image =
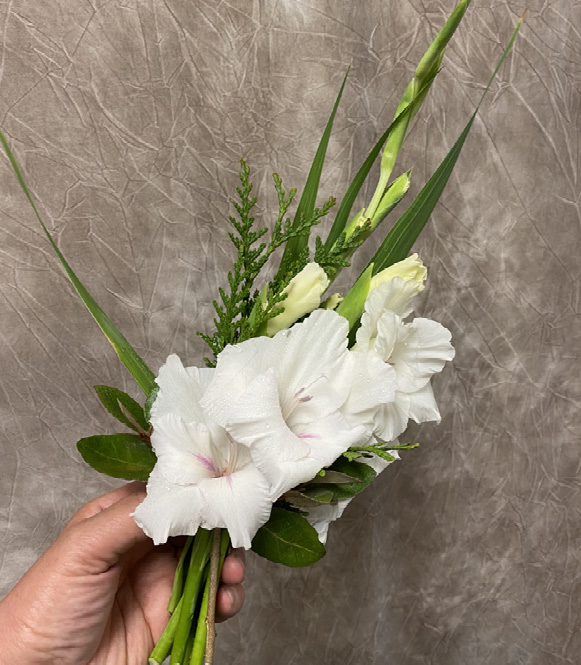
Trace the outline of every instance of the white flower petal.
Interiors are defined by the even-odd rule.
[[[431,384],[429,382],[419,390],[407,395],[409,402],[409,417],[417,423],[436,421],[434,422],[440,422],[441,418],[439,410],[436,402]]]
[[[377,322],[377,335],[374,341],[373,351],[385,362],[391,362],[392,355],[398,341],[402,333],[405,328],[402,324],[402,319],[393,312],[386,310]]]
[[[277,334],[273,339],[274,356],[272,365],[275,369],[279,386],[284,386],[286,395],[293,395],[303,389],[307,392],[316,379],[322,376],[330,380],[331,388],[327,393],[327,398],[335,403],[337,408],[342,404],[348,395],[351,377],[348,362],[348,321],[332,310],[317,310],[306,319],[289,330]]]
[[[167,358],[166,362],[160,369],[156,382],[159,387],[159,393],[151,409],[152,424],[158,418],[171,413],[180,417],[187,422],[204,422],[205,418],[199,403],[204,390],[204,383],[211,377],[213,370],[201,370],[197,368],[185,368],[178,356],[172,354]]]
[[[252,539],[260,526],[268,521],[273,501],[271,497],[268,484],[263,476],[256,467],[250,465],[230,475],[205,481],[200,484],[199,488],[204,501],[204,528],[226,528],[231,538],[233,547],[239,547],[250,548]]]
[[[451,338],[450,332],[439,323],[425,318],[416,318],[412,323],[405,326],[405,334],[400,334],[396,343],[389,361],[393,363],[397,374],[398,390],[410,393],[419,390],[429,381],[432,375],[442,370],[445,362],[454,359],[455,352],[450,342]]]
[[[309,423],[303,423],[294,430],[290,429],[281,410],[274,370],[271,369],[251,382],[247,389],[231,407],[227,424],[227,429],[235,440],[248,446],[255,464],[271,483],[274,499],[299,483],[312,479],[321,468],[330,464],[345,450],[366,440],[368,434],[364,426],[352,427],[338,411],[332,412]]]
[[[220,354],[213,379],[202,401],[202,405],[213,418],[227,429],[235,440],[249,447],[255,464],[265,475],[271,484],[274,496],[281,494],[300,482],[311,479],[324,466],[330,464],[349,447],[365,439],[370,433],[362,424],[350,422],[341,412],[350,392],[355,375],[347,346],[348,322],[333,311],[317,310],[304,321],[270,339],[266,338],[248,340]]]
[[[324,504],[320,506],[310,508],[308,511],[307,520],[315,529],[321,543],[325,544],[328,536],[328,531],[330,523],[340,518],[346,508],[353,499],[349,498],[338,501],[336,504]]]
[[[200,527],[208,529],[227,528],[231,537],[233,546],[249,548],[253,537],[260,526],[268,520],[272,503],[266,482],[258,470],[250,466],[229,476],[207,479],[196,485],[187,486],[170,484],[155,467],[148,481],[146,498],[136,509],[133,515],[137,523],[156,544],[165,543],[170,536],[194,535]]]
[[[203,503],[198,485],[187,486],[181,485],[174,485],[165,479],[156,466],[151,473],[147,485],[147,495],[143,502],[137,507],[133,515],[136,522],[153,541],[157,545],[165,543],[170,536],[193,535],[202,524]]]
[[[407,426],[409,418],[410,400],[408,395],[396,390],[395,397],[395,402],[381,406],[377,411],[375,415],[375,433],[381,440],[388,441],[394,440],[398,436],[403,433]]]
[[[212,432],[205,424],[184,422],[180,416],[169,414],[156,420],[155,428],[151,436],[152,446],[158,458],[157,467],[159,472],[165,477],[168,482],[179,485],[190,485],[208,477],[213,477],[219,473],[219,469],[223,464],[222,460],[216,462],[212,440]]]
[[[357,343],[361,350],[370,350],[373,346],[373,342],[377,333],[377,323],[387,309],[403,319],[410,315],[412,311],[411,303],[417,292],[417,283],[413,280],[405,280],[399,276],[381,284],[370,292],[365,304],[360,327],[357,334]]]
[[[364,424],[372,431],[375,412],[380,405],[393,402],[395,398],[396,382],[396,377],[394,369],[373,352],[366,353],[354,351],[350,353],[353,366],[353,379],[350,394],[342,410],[348,417],[354,417],[356,422]]]
[[[165,542],[170,535],[194,535],[198,528],[228,528],[235,546],[249,547],[256,530],[268,519],[273,499],[266,479],[255,466],[248,448],[234,441],[225,430],[209,418],[200,405],[200,400],[214,373],[211,369],[185,368],[177,356],[170,356],[158,376],[159,393],[152,408],[152,422],[154,429],[150,439],[158,460],[148,482],[146,499],[135,511],[136,522],[158,543]]]

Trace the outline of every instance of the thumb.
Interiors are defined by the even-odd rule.
[[[153,543],[137,525],[131,515],[137,507],[145,498],[145,491],[139,491],[126,496],[100,512],[72,526],[69,530],[69,536],[72,541],[69,545],[71,554],[81,573],[97,574],[108,570],[117,565],[123,556],[135,548],[145,551],[153,548]]]

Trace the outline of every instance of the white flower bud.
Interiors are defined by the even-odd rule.
[[[394,264],[373,276],[370,285],[370,292],[380,284],[388,281],[396,277],[400,277],[407,280],[416,282],[416,293],[421,292],[424,288],[424,282],[427,276],[427,270],[417,253],[415,253],[404,260]]]
[[[321,302],[321,297],[328,287],[330,282],[324,270],[315,262],[310,262],[292,279],[283,292],[288,296],[280,304],[284,309],[281,313],[267,322],[267,333],[270,337],[281,330],[289,327],[300,318],[318,308]]]

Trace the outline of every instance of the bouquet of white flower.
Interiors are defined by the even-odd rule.
[[[265,558],[290,566],[308,566],[323,557],[329,523],[341,516],[347,504],[398,456],[398,451],[416,446],[397,442],[410,419],[418,423],[440,419],[430,380],[454,355],[450,333],[440,324],[422,317],[409,321],[414,297],[423,290],[427,272],[417,253],[406,258],[444,189],[478,109],[443,162],[399,220],[385,236],[377,252],[347,294],[323,296],[353,254],[407,194],[410,184],[410,170],[391,180],[396,159],[409,128],[439,70],[446,47],[471,1],[462,0],[424,55],[396,110],[395,119],[376,143],[344,195],[327,238],[315,237],[313,257],[308,244],[312,231],[336,202],[332,197],[316,208],[320,177],[331,130],[345,84],[344,80],[321,140],[293,219],[287,216],[297,191],[285,192],[280,177],[273,175],[280,209],[272,231],[255,225],[250,171],[243,160],[230,237],[238,256],[217,301],[214,333],[201,334],[212,352],[204,367],[186,367],[172,354],[155,376],[83,286],[59,250],[38,212],[7,142],[0,133],[0,140],[49,240],[79,294],[146,396],[145,407],[114,387],[96,386],[97,395],[106,409],[133,432],[84,438],[77,443],[82,457],[95,469],[116,478],[147,480],[147,497],[134,513],[135,522],[158,544],[173,536],[188,536],[175,576],[167,627],[149,659],[158,664],[171,655],[170,664],[213,662],[215,596],[221,565],[229,546],[251,548]],[[352,208],[369,171],[382,151],[379,184],[368,206],[353,215]],[[279,248],[283,251],[276,274],[266,283],[256,283]],[[520,22],[498,65],[502,63],[520,27]]]

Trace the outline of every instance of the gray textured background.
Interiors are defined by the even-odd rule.
[[[451,328],[458,356],[435,383],[444,418],[441,425],[412,428],[408,438],[423,442],[353,504],[331,533],[327,558],[309,570],[290,571],[250,556],[246,610],[219,630],[220,663],[451,665],[580,663],[581,511],[578,408],[581,397],[579,340],[580,167],[581,3],[577,0],[529,0],[529,15],[516,47],[493,87],[444,196],[417,247],[429,268],[429,284],[418,310]],[[208,329],[214,294],[232,260],[224,224],[241,154],[250,162],[261,198],[260,216],[275,203],[269,173],[278,171],[288,185],[301,186],[346,66],[353,65],[332,141],[322,192],[340,195],[375,138],[387,124],[420,55],[455,4],[453,0],[240,0],[236,2],[138,0],[13,0],[0,2],[0,126],[7,132],[62,249],[102,305],[155,370],[170,351],[197,365],[205,349],[194,331]],[[78,437],[116,429],[92,393],[92,384],[105,383],[139,394],[64,277],[7,166],[2,159],[0,213],[0,454],[1,586],[5,592],[55,536],[78,505],[115,485],[84,466],[74,447]],[[525,4],[519,0],[474,0],[398,165],[398,172],[414,166],[414,192],[425,182],[462,129]]]

